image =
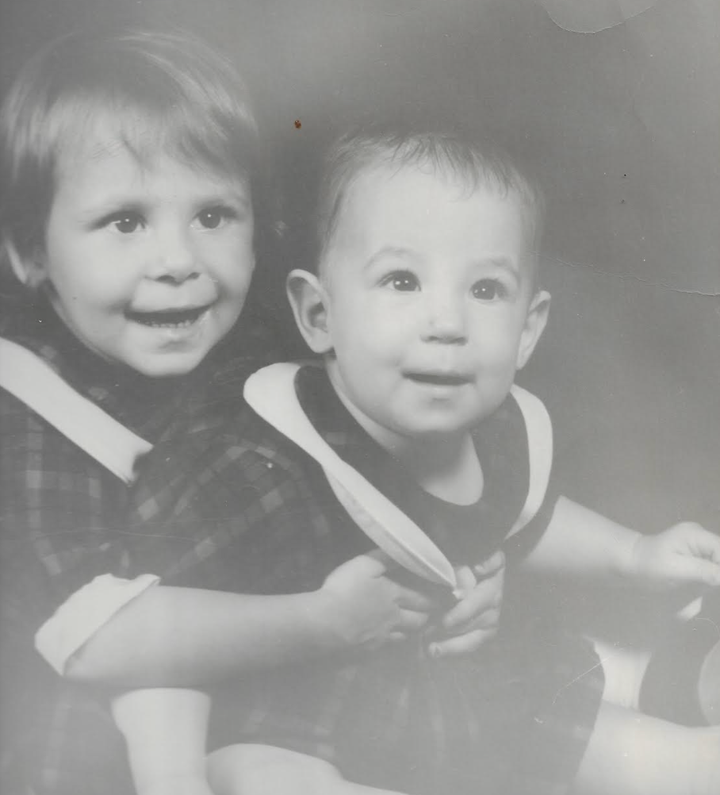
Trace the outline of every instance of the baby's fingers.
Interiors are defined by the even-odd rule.
[[[479,628],[463,634],[431,642],[428,647],[428,653],[435,658],[454,655],[461,655],[475,651],[494,637],[497,631],[497,627],[494,626],[483,629]]]
[[[458,632],[465,625],[484,628],[491,620],[497,622],[502,599],[503,583],[502,573],[482,581],[443,616],[442,625],[445,630]]]
[[[498,550],[489,558],[483,562],[474,566],[473,567],[473,572],[476,578],[479,580],[495,574],[505,567],[505,556],[502,550]]]

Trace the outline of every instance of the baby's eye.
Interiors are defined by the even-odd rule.
[[[203,209],[197,216],[197,220],[202,228],[211,230],[220,227],[225,221],[239,217],[238,214],[233,208],[226,206],[216,206]]]
[[[122,234],[131,234],[144,227],[145,221],[143,217],[137,212],[124,210],[113,214],[103,219],[100,225],[110,227]]]
[[[419,290],[420,284],[416,276],[408,271],[398,271],[390,274],[383,279],[383,284],[388,286],[397,291],[408,292]]]
[[[481,301],[493,301],[505,296],[507,291],[502,283],[495,279],[482,279],[474,284],[472,288],[472,293],[473,297]]]

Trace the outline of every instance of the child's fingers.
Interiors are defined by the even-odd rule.
[[[428,615],[426,613],[409,610],[401,610],[399,625],[404,632],[415,632],[423,629],[426,625],[429,619]]]
[[[427,613],[437,609],[437,602],[429,596],[408,587],[393,583],[395,590],[395,600],[398,606],[405,609]]]
[[[473,566],[473,573],[478,580],[492,575],[505,567],[505,556],[503,550],[498,550],[486,560]]]
[[[430,643],[428,647],[428,653],[434,657],[439,657],[455,655],[460,655],[475,651],[494,637],[497,631],[497,626],[487,628],[483,629],[479,628],[467,633],[440,640],[435,640]]]
[[[456,583],[456,587],[453,593],[457,599],[461,599],[477,585],[477,579],[471,569],[467,566],[460,566],[455,569]]]

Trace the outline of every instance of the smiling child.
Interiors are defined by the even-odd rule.
[[[391,639],[425,623],[426,600],[386,580],[381,562],[364,560],[335,574],[315,592],[271,600],[160,586],[150,560],[135,562],[129,547],[145,529],[126,525],[125,516],[137,458],[148,451],[174,416],[194,405],[208,418],[222,402],[204,389],[202,402],[191,401],[194,384],[234,375],[221,389],[231,393],[241,384],[251,325],[238,326],[259,249],[271,229],[258,133],[246,89],[228,62],[207,46],[188,36],[132,32],[113,35],[79,33],[53,43],[24,66],[4,103],[0,120],[0,227],[3,292],[0,386],[2,453],[0,457],[0,697],[2,701],[0,788],[5,795],[32,792],[36,795],[128,795],[133,789],[123,737],[114,726],[108,700],[122,686],[195,684],[261,665]],[[136,633],[98,667],[92,652],[98,639],[113,641],[117,620]]]

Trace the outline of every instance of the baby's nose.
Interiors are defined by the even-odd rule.
[[[426,313],[426,337],[430,340],[451,343],[463,343],[467,341],[466,318],[466,308],[463,301],[451,295],[428,296]]]

